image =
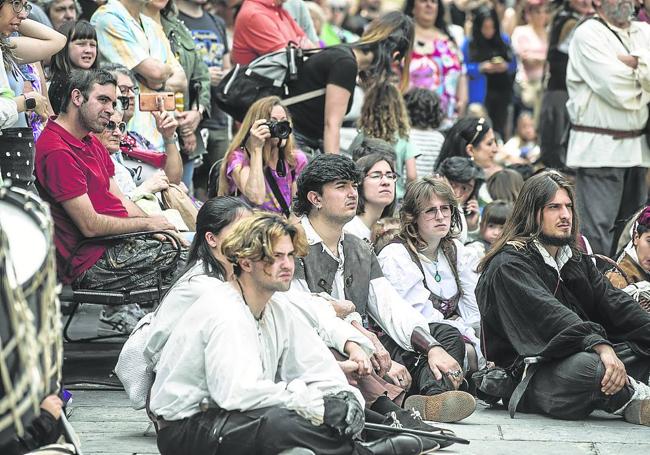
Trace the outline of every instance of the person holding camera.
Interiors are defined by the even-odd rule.
[[[294,142],[288,110],[282,105],[279,97],[265,97],[255,102],[249,109],[222,162],[219,177],[218,195],[238,195],[260,209],[283,214],[289,217],[291,201],[296,191],[296,178],[308,162],[304,152],[294,148]]]

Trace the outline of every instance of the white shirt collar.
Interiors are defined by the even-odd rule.
[[[307,241],[310,246],[316,244],[321,243],[323,250],[329,254],[340,263],[342,263],[344,258],[343,254],[343,250],[342,243],[343,245],[344,231],[341,232],[341,236],[338,243],[338,257],[327,247],[325,243],[320,236],[315,230],[307,216],[302,216],[300,220],[302,226],[306,235]]]
[[[572,258],[572,252],[571,248],[567,245],[560,247],[557,254],[555,258],[550,255],[550,254],[538,240],[536,240],[533,242],[544,259],[544,263],[556,270],[559,274],[564,265]]]

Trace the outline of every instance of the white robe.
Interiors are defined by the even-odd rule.
[[[359,392],[348,384],[342,371],[325,345],[293,307],[273,296],[267,304],[260,320],[256,320],[238,291],[229,283],[224,283],[205,294],[187,310],[174,329],[162,352],[151,394],[150,408],[155,414],[167,420],[179,420],[199,413],[201,401],[206,398],[223,409],[245,411],[274,406],[294,409],[302,415],[308,414],[315,421],[322,420],[324,409],[322,396],[344,390],[354,393],[362,406],[364,402]]]

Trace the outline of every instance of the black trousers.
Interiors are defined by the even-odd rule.
[[[454,389],[452,384],[444,377],[438,381],[429,367],[427,357],[416,353],[404,350],[387,335],[380,335],[380,340],[389,353],[392,359],[402,364],[407,368],[413,379],[411,388],[407,394],[435,395]],[[453,357],[462,368],[465,355],[465,343],[459,331],[450,325],[439,323],[431,323],[429,326],[431,335],[439,342],[449,355]]]
[[[631,386],[626,386],[616,394],[608,396],[601,392],[601,382],[606,370],[597,353],[581,352],[559,360],[541,364],[531,379],[518,407],[519,411],[545,414],[557,418],[569,420],[584,419],[595,410],[603,410],[611,413],[623,407],[630,399],[633,393]],[[650,373],[650,358],[634,353],[627,344],[619,344],[614,347],[618,357],[624,363],[628,375],[646,384]]]
[[[485,97],[484,104],[492,123],[493,130],[505,141],[505,135],[508,116],[508,110],[512,100],[512,90],[502,91],[488,89]]]
[[[274,455],[288,449],[299,447],[309,449],[320,455],[366,455],[370,453],[352,441],[339,436],[331,429],[325,425],[316,426],[292,411],[277,406],[253,411],[243,412],[212,409],[171,424],[158,433],[157,442],[161,455]]]

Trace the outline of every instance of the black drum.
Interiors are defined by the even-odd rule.
[[[2,352],[0,356],[0,444],[17,434],[21,436],[25,425],[32,420],[39,408],[40,401],[46,396],[59,390],[62,360],[61,320],[57,291],[55,260],[53,240],[53,227],[48,207],[34,194],[18,188],[0,187],[0,335]]]

